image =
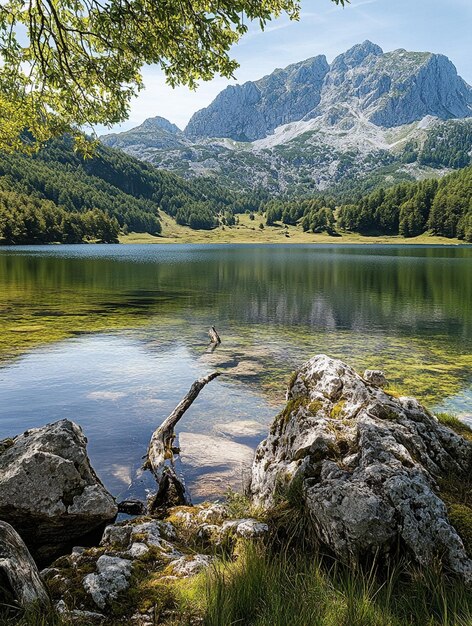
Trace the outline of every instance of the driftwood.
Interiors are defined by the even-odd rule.
[[[38,569],[25,544],[19,535],[10,524],[0,521],[0,573],[1,585],[0,592],[3,602],[7,601],[9,596],[24,609],[35,603],[46,607],[49,603],[49,597],[41,578]]]
[[[151,512],[170,506],[189,503],[189,499],[186,494],[184,484],[175,471],[174,462],[174,453],[178,454],[179,449],[173,447],[175,436],[174,429],[176,425],[206,385],[221,374],[218,372],[213,372],[207,376],[195,381],[186,395],[172,412],[154,432],[151,438],[144,464],[143,469],[149,469],[155,477],[158,487],[158,492],[147,504]]]
[[[208,334],[210,338],[211,344],[215,344],[218,345],[221,343],[221,339],[215,327],[213,326],[209,329]]]

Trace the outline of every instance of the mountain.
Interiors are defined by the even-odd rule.
[[[109,134],[102,138],[103,142],[110,147],[120,149],[124,149],[132,154],[134,145],[138,150],[148,146],[163,149],[179,147],[184,136],[181,130],[176,126],[163,117],[158,116],[156,117],[147,119],[139,126],[125,133]]]
[[[118,147],[135,156],[188,178],[199,176],[213,176],[230,188],[240,190],[263,188],[270,192],[297,194],[362,183],[367,180],[390,183],[441,174],[444,170],[469,165],[472,149],[472,88],[459,76],[453,64],[444,55],[400,50],[384,53],[379,46],[367,41],[341,54],[330,65],[323,55],[280,69],[257,81],[229,87],[222,91],[208,107],[194,114],[183,132],[161,120],[155,129],[152,118],[139,127],[128,132],[102,137],[103,143]],[[444,138],[454,137],[454,145],[447,148],[447,158],[423,158],[424,149],[429,155],[444,154]]]
[[[472,89],[457,74],[455,67],[445,56],[428,53],[418,53],[402,50],[386,53],[377,45],[367,41],[338,56],[330,66],[323,55],[274,72],[258,81],[229,87],[219,94],[210,106],[194,114],[184,132],[190,138],[226,137],[239,141],[252,141],[266,137],[279,126],[295,121],[309,120],[325,114],[332,123],[342,118],[360,114],[375,125],[389,128],[411,123],[429,115],[444,119],[468,117],[472,115]]]
[[[185,135],[193,139],[205,137],[226,137],[243,142],[256,140],[265,137],[278,126],[301,119],[320,102],[322,84],[330,69],[325,56],[318,56],[282,69],[277,69],[271,74],[255,82],[248,82],[243,85],[229,86],[219,94],[210,106],[194,114],[185,130]]]

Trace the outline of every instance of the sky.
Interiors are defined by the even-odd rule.
[[[97,133],[118,132],[140,125],[146,118],[161,115],[183,129],[193,113],[206,106],[228,85],[258,79],[274,70],[319,54],[325,54],[329,63],[338,55],[356,44],[368,39],[389,51],[401,48],[445,54],[456,65],[459,74],[472,85],[472,0],[353,0],[344,9],[327,0],[301,0],[302,8],[300,22],[292,22],[284,16],[270,23],[263,32],[254,27],[232,48],[232,55],[240,64],[233,81],[217,77],[210,82],[202,83],[195,92],[183,87],[173,89],[166,85],[162,71],[150,65],[143,70],[145,89],[132,101],[130,116],[126,122],[111,128],[97,128]]]

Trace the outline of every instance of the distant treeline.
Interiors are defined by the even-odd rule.
[[[401,183],[387,189],[381,187],[353,202],[336,207],[337,203],[335,197],[323,196],[298,200],[273,199],[264,205],[267,226],[278,222],[291,225],[300,222],[305,231],[326,232],[335,235],[339,229],[374,235],[401,235],[405,237],[413,237],[428,231],[436,235],[472,241],[472,165],[439,179],[428,179],[423,181]]]
[[[21,244],[33,244],[58,242],[65,243],[81,243],[85,241],[97,241],[105,243],[117,243],[120,229],[116,218],[110,216],[104,211],[97,209],[91,209],[81,212],[64,210],[50,201],[22,194],[10,190],[3,180],[0,184],[0,242],[6,245]]]
[[[106,240],[116,240],[120,230],[158,234],[162,231],[159,211],[162,210],[176,219],[178,223],[200,229],[212,229],[224,218],[227,223],[234,221],[234,213],[257,209],[261,200],[257,195],[244,196],[227,191],[209,179],[186,181],[171,173],[163,171],[116,150],[98,146],[93,157],[85,159],[73,150],[72,139],[65,138],[55,141],[32,157],[20,154],[0,155],[0,185],[3,192],[0,227],[0,239],[5,243],[35,243],[55,241],[84,241],[89,239],[102,240],[102,226],[91,232],[95,228],[90,215],[100,215],[109,222],[109,228],[116,233],[114,237],[107,236]],[[14,221],[17,228],[10,228]]]
[[[322,195],[314,198],[297,200],[285,201],[278,199],[274,199],[265,204],[264,209],[266,213],[266,224],[270,226],[279,221],[288,225],[295,225],[302,218],[302,226],[304,231],[323,232],[328,232],[334,234],[335,219],[334,214],[335,202],[334,198]]]
[[[472,125],[467,121],[458,121],[452,125],[447,123],[441,124],[436,128],[428,132],[427,139],[420,148],[415,142],[409,142],[405,148],[401,159],[405,162],[411,162],[418,161],[421,165],[425,165],[433,167],[446,167],[456,169],[467,167],[472,163],[472,155],[471,151],[472,141]]]
[[[466,167],[439,180],[430,179],[414,183],[403,183],[388,189],[380,188],[353,204],[343,205],[339,210],[337,225],[341,229],[364,233],[401,235],[405,237],[413,237],[428,231],[436,235],[472,241],[472,167]]]
[[[398,234],[409,238],[430,230],[434,234],[472,241],[472,165],[438,180],[434,179],[417,182],[403,182],[387,189],[381,186],[367,193],[352,192],[348,202],[345,193],[336,196],[318,195],[307,198],[269,198],[264,190],[243,195],[219,186],[215,179],[199,178],[187,181],[174,174],[157,169],[119,151],[99,146],[92,158],[85,159],[73,150],[72,139],[65,138],[55,141],[32,157],[18,154],[0,155],[0,244],[99,241],[116,242],[120,232],[146,232],[156,235],[161,233],[160,211],[164,211],[179,223],[194,229],[211,229],[220,224],[233,226],[239,213],[266,213],[266,225],[301,223],[305,231],[336,233],[339,229],[371,234]],[[464,128],[454,142],[450,157],[456,163],[463,158]],[[444,151],[451,150],[445,143]]]

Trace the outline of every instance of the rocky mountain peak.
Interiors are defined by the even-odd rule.
[[[370,41],[365,41],[340,55],[329,65],[325,56],[316,56],[280,69],[258,80],[231,86],[222,91],[208,107],[195,113],[184,132],[162,118],[150,118],[139,127],[123,133],[101,137],[104,143],[185,177],[214,176],[234,189],[253,189],[261,187],[274,192],[292,192],[297,189],[322,190],[382,171],[386,166],[393,167],[399,181],[410,175],[421,177],[428,174],[418,157],[426,144],[431,155],[435,150],[434,145],[450,142],[456,146],[469,146],[472,123],[472,88],[459,76],[452,62],[444,55],[402,49],[386,52]],[[468,157],[468,149],[457,147],[461,162]],[[449,167],[451,162],[448,157],[442,165]],[[391,183],[391,176],[385,169],[385,175]],[[409,146],[404,160],[402,152]]]
[[[194,114],[184,132],[190,138],[207,137],[226,137],[239,141],[253,141],[267,136],[278,126],[302,119],[306,113],[319,105],[322,84],[330,68],[325,55],[320,55],[275,71],[259,80],[246,82],[242,85],[232,85],[223,90],[210,105]]]
[[[362,43],[354,46],[344,53],[335,58],[331,66],[331,71],[343,68],[345,69],[352,68],[361,64],[370,56],[381,56],[383,52],[382,48],[368,40],[367,40]]]
[[[139,157],[145,149],[149,148],[168,149],[177,147],[181,145],[182,140],[185,140],[182,132],[177,126],[161,116],[156,116],[145,120],[141,125],[122,133],[110,134],[101,137],[101,141],[108,146],[124,150],[129,153]]]
[[[296,121],[307,120],[322,116],[339,123],[340,116],[362,117],[378,126],[389,128],[418,121],[429,115],[443,119],[472,117],[472,89],[457,74],[456,68],[447,57],[426,52],[409,52],[402,49],[384,53],[381,47],[368,40],[339,55],[329,66],[325,56],[317,56],[276,71],[257,81],[229,87],[219,94],[210,106],[197,112],[192,118],[184,132],[189,138],[223,137],[245,142],[259,140],[272,134],[277,127]]]
[[[177,134],[181,133],[180,129],[174,124],[165,118],[160,116],[154,116],[156,117],[148,118],[138,127],[134,130],[150,131],[159,129],[173,134]]]

